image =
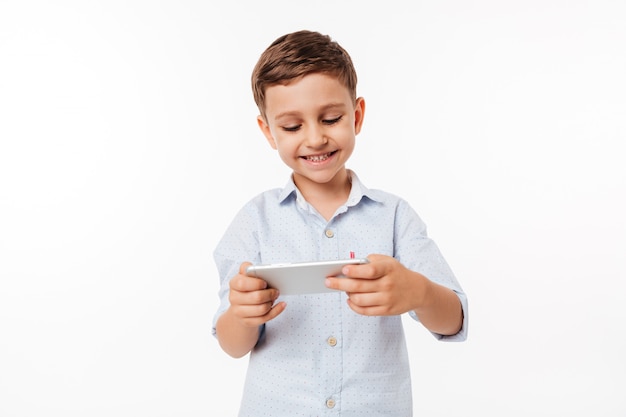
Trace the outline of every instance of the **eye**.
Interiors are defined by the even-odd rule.
[[[302,125],[296,125],[294,126],[284,126],[281,128],[285,131],[290,132],[295,132],[299,130],[301,126]]]
[[[339,116],[333,119],[326,119],[322,120],[322,123],[326,125],[331,125],[335,124],[341,120],[342,118],[342,116]]]

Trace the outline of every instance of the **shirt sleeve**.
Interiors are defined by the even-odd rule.
[[[255,214],[257,211],[252,203],[248,203],[237,214],[227,229],[213,252],[213,256],[219,277],[219,288],[218,293],[220,302],[217,310],[213,318],[212,327],[212,334],[216,337],[216,325],[219,318],[230,306],[229,299],[229,282],[239,271],[241,263],[245,262],[258,263],[259,259],[258,231],[258,218]]]
[[[407,202],[401,199],[396,210],[394,257],[406,267],[422,274],[432,281],[449,288],[456,293],[459,298],[463,312],[463,326],[456,335],[444,335],[432,333],[437,339],[444,341],[463,341],[467,339],[468,325],[468,301],[466,295],[448,264],[434,241],[428,237],[426,225],[419,216]],[[409,315],[414,319],[419,321],[414,311],[410,311]]]

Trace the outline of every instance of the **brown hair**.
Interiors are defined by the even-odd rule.
[[[252,88],[255,102],[261,114],[265,119],[265,91],[270,86],[279,84],[286,85],[292,80],[313,73],[325,73],[335,76],[348,90],[355,101],[356,93],[357,76],[351,59],[347,51],[327,35],[323,35],[317,32],[303,30],[280,36],[261,55],[252,73]]]

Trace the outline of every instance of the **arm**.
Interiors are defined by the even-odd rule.
[[[433,282],[419,273],[409,271],[409,273],[416,275],[415,279],[423,281],[424,291],[417,291],[417,294],[423,294],[422,302],[417,302],[413,309],[420,321],[429,331],[443,335],[454,335],[460,331],[463,323],[463,312],[461,303],[458,296],[450,289],[439,284]]]
[[[218,341],[222,349],[231,356],[235,358],[239,358],[244,356],[252,350],[258,339],[259,331],[258,327],[241,326],[236,317],[230,308],[219,318],[216,327]]]
[[[245,269],[251,264],[246,262],[241,265],[239,272],[229,283],[230,291],[229,296],[230,306],[219,318],[216,325],[216,334],[221,347],[227,353],[233,357],[239,358],[250,352],[257,342],[261,325],[274,318],[284,310],[285,306],[284,302],[273,305],[278,296],[278,291],[274,289],[268,289],[266,282],[261,279],[245,275]]]
[[[461,328],[463,320],[463,314],[460,300],[452,290],[431,281],[423,275],[417,272],[409,270],[392,257],[381,255],[369,255],[370,264],[345,266],[342,272],[348,278],[327,278],[327,287],[346,291],[349,297],[348,303],[351,309],[360,314],[367,315],[398,315],[410,311],[414,311],[422,323],[429,331],[443,335],[451,335],[457,333]]]

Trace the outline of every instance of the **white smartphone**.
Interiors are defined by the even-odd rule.
[[[368,258],[352,258],[350,259],[304,262],[277,264],[253,265],[248,267],[246,271],[247,275],[264,279],[270,287],[278,289],[281,295],[308,294],[317,293],[332,292],[337,291],[326,287],[324,283],[326,277],[335,276],[342,276],[341,271],[344,265],[369,263]]]

